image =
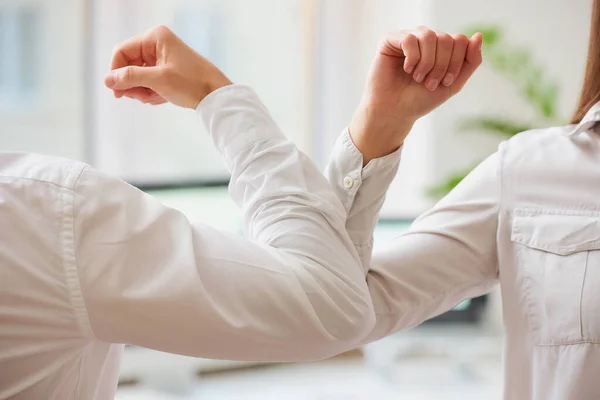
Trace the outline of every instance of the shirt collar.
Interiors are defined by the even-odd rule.
[[[590,108],[581,121],[574,129],[573,134],[577,134],[586,131],[590,129],[600,121],[600,101]]]

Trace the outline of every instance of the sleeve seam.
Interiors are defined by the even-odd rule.
[[[89,168],[86,164],[79,172],[71,188],[62,188],[62,224],[60,233],[62,246],[63,261],[72,307],[81,333],[84,337],[96,339],[92,329],[81,286],[81,282],[79,272],[77,265],[75,246],[75,191],[84,172]]]

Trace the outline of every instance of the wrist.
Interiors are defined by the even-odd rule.
[[[215,66],[215,70],[208,74],[205,74],[206,78],[201,81],[202,82],[199,89],[197,90],[195,98],[196,102],[195,106],[191,108],[197,108],[198,104],[207,96],[213,92],[226,86],[234,84],[219,70]]]
[[[363,158],[363,166],[366,166],[371,160],[389,155],[401,147],[406,137],[414,125],[415,120],[407,116],[398,115],[392,112],[388,113],[383,113],[379,111],[387,109],[383,106],[375,106],[368,104],[361,104],[353,117],[351,122],[348,128],[350,136],[354,144],[362,154]]]
[[[227,78],[220,70],[217,70],[215,74],[212,78],[207,81],[207,95],[223,87],[231,85],[232,81]]]

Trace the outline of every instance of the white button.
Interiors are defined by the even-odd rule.
[[[353,187],[354,183],[353,177],[347,176],[343,179],[343,184],[346,189],[349,189]]]

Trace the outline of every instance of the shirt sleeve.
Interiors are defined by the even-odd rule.
[[[231,173],[230,195],[243,208],[245,237],[224,233],[202,224],[192,224],[179,212],[164,206],[154,198],[119,180],[106,175],[90,167],[83,171],[74,190],[74,230],[77,271],[93,337],[103,341],[130,344],[191,356],[237,360],[272,361],[293,361],[325,358],[352,348],[372,330],[374,322],[373,308],[359,258],[345,229],[345,210],[326,180],[313,163],[283,136],[253,91],[246,87],[233,85],[212,93],[197,108]]]
[[[336,194],[344,206],[347,214],[346,228],[360,258],[366,275],[370,264],[373,247],[373,234],[389,187],[398,172],[402,148],[387,156],[371,160],[363,169],[363,157],[351,140],[348,130],[346,129],[335,143],[325,174]]]
[[[463,300],[487,293],[497,283],[498,277],[496,236],[501,194],[501,163],[502,145],[499,152],[489,157],[468,175],[455,189],[428,212],[419,217],[412,225],[407,233],[381,246],[371,259],[373,244],[372,236],[386,192],[396,173],[400,159],[400,152],[373,161],[362,170],[362,156],[353,144],[346,130],[336,144],[326,174],[348,213],[347,228],[367,271],[367,279],[376,314],[375,328],[365,339],[365,343],[376,340],[400,330],[413,327],[452,308]],[[350,176],[354,185],[344,185]]]
[[[408,329],[451,309],[463,300],[488,293],[498,283],[498,263],[497,240],[498,220],[501,198],[500,153],[495,153],[473,170],[456,188],[429,211],[422,215],[413,223],[408,232],[387,243],[375,252],[367,278],[376,313],[376,327],[368,336],[365,342],[373,341],[403,329]]]

